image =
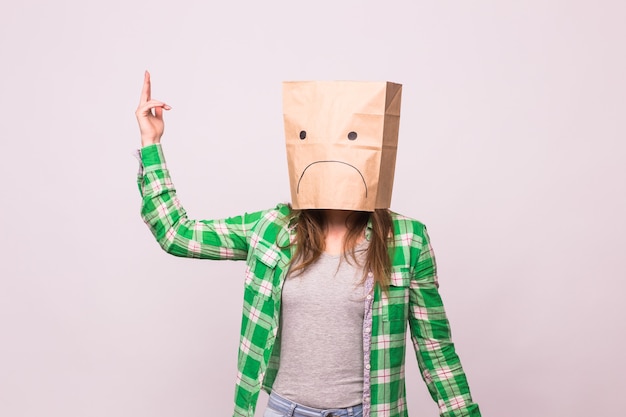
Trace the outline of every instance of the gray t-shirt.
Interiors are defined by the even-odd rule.
[[[363,276],[362,266],[355,265],[352,259],[348,262],[340,255],[331,255],[323,253],[317,262],[300,275],[290,276],[285,281],[282,292],[280,365],[272,390],[283,397],[306,406],[318,408],[344,408],[362,403],[363,389],[363,343],[364,289],[361,283]],[[366,241],[357,246],[355,252],[362,265],[367,245]]]

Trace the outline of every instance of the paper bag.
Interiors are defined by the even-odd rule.
[[[388,82],[318,81],[283,82],[283,111],[292,205],[296,209],[336,209],[366,211],[390,207],[395,167],[401,100],[401,85]]]

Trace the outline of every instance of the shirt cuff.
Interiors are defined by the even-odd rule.
[[[153,171],[158,170],[163,170],[167,169],[166,162],[163,152],[161,144],[151,144],[140,149],[138,152],[140,156],[140,161],[142,169],[144,173]]]

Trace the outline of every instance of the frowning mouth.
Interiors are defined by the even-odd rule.
[[[299,194],[300,183],[306,172],[310,167],[316,164],[325,163],[337,163],[345,165],[350,167],[356,171],[360,176],[364,186],[365,190],[365,196],[367,199],[368,193],[367,184],[362,174],[359,169],[352,165],[342,161],[332,160],[325,160],[321,161],[317,161],[310,164],[306,166],[301,175],[299,179],[297,184],[296,193]]]

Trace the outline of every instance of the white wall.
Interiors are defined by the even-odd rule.
[[[0,7],[0,172],[3,193],[0,202],[0,416],[226,416],[232,412],[244,264],[181,260],[162,253],[140,219],[132,150],[140,143],[134,115],[144,68],[153,71],[153,95],[174,106],[166,116],[164,147],[180,197],[192,217],[221,217],[264,208],[289,199],[280,96],[282,80],[325,79],[388,80],[404,84],[400,143],[392,208],[427,223],[438,258],[441,287],[457,345],[474,395],[485,415],[518,417],[614,415],[626,382],[624,365],[626,193],[625,180],[626,56],[624,52],[626,5],[619,1],[370,1],[260,2],[35,0],[4,2]],[[412,416],[438,414],[420,379],[413,356],[408,359],[408,400]]]

